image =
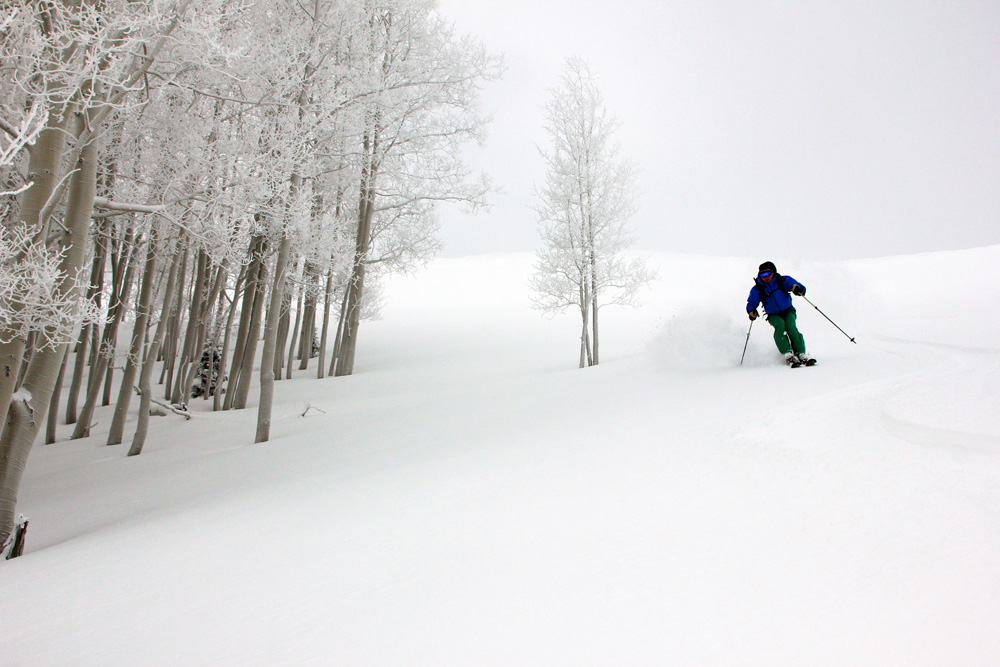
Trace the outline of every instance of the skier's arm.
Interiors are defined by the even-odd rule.
[[[748,298],[746,310],[748,314],[756,309],[761,302],[761,297],[757,286],[754,286],[750,291]]]
[[[784,288],[788,291],[798,296],[804,296],[806,292],[805,286],[789,276],[783,276],[782,279]]]

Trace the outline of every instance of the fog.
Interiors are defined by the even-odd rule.
[[[800,259],[843,259],[1000,244],[1000,124],[995,116],[1000,103],[1000,2],[644,2],[441,0],[440,9],[462,32],[478,37],[489,50],[505,55],[506,75],[483,90],[483,106],[494,118],[485,146],[468,149],[469,164],[490,174],[499,190],[488,213],[471,216],[453,207],[441,211],[446,256],[535,249],[539,242],[532,209],[533,186],[544,177],[537,147],[544,144],[542,107],[567,55],[583,56],[597,76],[608,107],[622,123],[619,135],[624,154],[638,162],[641,196],[633,224],[639,249]]]

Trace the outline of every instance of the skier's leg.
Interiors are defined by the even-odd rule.
[[[804,354],[806,350],[804,339],[802,335],[797,328],[797,316],[795,311],[791,311],[785,315],[785,324],[788,336],[791,342],[792,350],[798,355]]]
[[[774,329],[774,340],[778,349],[783,355],[792,350],[786,332],[786,323],[784,318],[779,315],[768,315],[768,321]]]

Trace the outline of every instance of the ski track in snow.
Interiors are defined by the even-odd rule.
[[[313,368],[277,385],[271,443],[252,445],[254,410],[209,414],[194,400],[195,420],[159,418],[142,457],[127,459],[122,446],[104,447],[109,414],[101,411],[91,439],[34,448],[19,506],[32,519],[25,556],[0,565],[0,664],[205,664],[991,664],[1000,653],[1000,410],[1000,355],[994,345],[1000,318],[983,304],[998,303],[1000,246],[954,253],[824,264],[777,262],[779,269],[807,283],[810,297],[860,341],[854,346],[808,305],[799,305],[799,324],[819,365],[791,370],[781,364],[765,321],[754,324],[743,365],[739,364],[749,325],[742,312],[756,261],[658,254],[661,275],[693,278],[656,283],[640,311],[603,310],[601,367],[576,370],[578,324],[572,314],[548,319],[527,308],[531,257],[500,255],[434,262],[421,277],[393,280],[383,320],[365,324],[355,377],[316,381]],[[980,286],[977,305],[939,293],[932,278],[960,269],[968,282]],[[924,318],[927,301],[943,305]]]

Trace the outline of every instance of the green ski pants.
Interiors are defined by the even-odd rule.
[[[784,313],[770,315],[766,318],[774,329],[774,340],[779,351],[783,354],[793,351],[797,354],[803,354],[806,350],[804,339],[796,325],[796,313],[793,309]]]

